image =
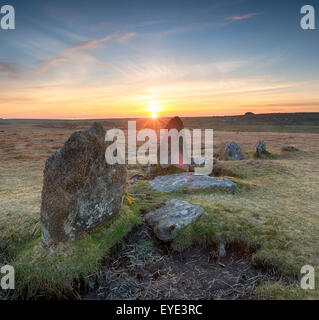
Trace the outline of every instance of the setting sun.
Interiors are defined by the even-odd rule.
[[[157,100],[152,100],[149,102],[149,106],[148,110],[151,114],[152,118],[157,118],[158,114],[161,110],[161,108]]]

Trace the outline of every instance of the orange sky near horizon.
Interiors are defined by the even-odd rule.
[[[186,95],[182,97],[177,93],[174,99],[174,93],[170,93],[170,96],[160,95],[139,96],[133,97],[129,96],[115,97],[112,99],[97,97],[85,97],[87,93],[85,90],[79,93],[77,98],[69,96],[60,92],[42,92],[43,97],[31,98],[8,99],[6,103],[2,102],[0,106],[0,117],[8,118],[76,119],[97,118],[124,118],[174,116],[176,115],[185,117],[200,116],[210,116],[239,115],[247,112],[262,113],[316,112],[319,112],[318,102],[314,99],[305,100],[302,95],[295,92],[295,97],[292,99],[290,93],[279,93],[273,92],[270,97],[267,89],[248,92],[236,92],[222,93],[214,95],[206,95],[204,94],[194,97],[190,91],[190,96]]]
[[[319,102],[317,98],[316,84],[301,83],[250,78],[208,80],[196,79],[190,81],[183,79],[172,79],[166,83],[165,79],[155,79],[148,77],[134,84],[127,82],[111,84],[87,85],[69,84],[74,81],[71,72],[69,78],[63,83],[39,85],[39,79],[35,79],[32,85],[18,82],[16,86],[8,87],[6,91],[1,93],[0,106],[0,118],[80,118],[115,118],[167,116],[215,116],[244,114],[246,112],[265,113],[306,112],[319,112]]]
[[[252,112],[256,114],[273,113],[287,113],[310,112],[319,112],[319,108],[316,106],[313,107],[309,106],[303,107],[291,105],[277,105],[257,106],[252,104],[251,106],[246,105],[235,107],[230,106],[228,107],[212,107],[208,110],[197,106],[193,106],[171,109],[160,108],[159,111],[155,112],[150,111],[146,108],[135,108],[135,112],[132,112],[132,108],[124,109],[120,111],[106,112],[107,108],[92,110],[88,113],[86,109],[82,110],[77,107],[71,108],[71,111],[65,111],[65,105],[60,107],[56,105],[49,106],[50,110],[46,110],[42,112],[37,110],[31,110],[27,112],[23,111],[23,110],[15,112],[1,113],[0,118],[7,119],[19,118],[20,119],[96,119],[119,118],[137,118],[160,117],[171,117],[177,115],[181,117],[194,117],[217,116],[223,116],[240,115],[248,112]]]

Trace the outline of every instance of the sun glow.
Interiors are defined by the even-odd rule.
[[[161,108],[157,100],[152,100],[149,102],[149,106],[148,110],[151,114],[152,118],[154,119],[158,117],[158,114],[161,110]]]

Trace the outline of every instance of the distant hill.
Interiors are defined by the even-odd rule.
[[[224,127],[228,131],[253,131],[255,130],[260,131],[262,130],[279,132],[277,131],[300,132],[319,132],[319,112],[317,113],[282,113],[260,114],[255,114],[249,113],[244,115],[236,116],[209,117],[201,118],[182,118],[186,127],[196,127],[197,122],[199,121],[208,127],[212,127],[216,130],[222,130]]]
[[[237,116],[185,117],[181,117],[185,127],[190,129],[199,128],[211,128],[217,131],[239,131],[272,132],[298,132],[319,133],[319,112],[317,113],[285,113],[257,114],[249,113]],[[78,130],[89,127],[95,121],[100,122],[106,129],[111,128],[127,129],[127,120],[137,120],[137,129],[148,128],[164,128],[170,117],[163,117],[155,120],[150,118],[105,119],[65,120],[37,119],[1,119],[0,124],[0,130],[12,129],[16,130],[21,129],[64,129],[72,131]]]

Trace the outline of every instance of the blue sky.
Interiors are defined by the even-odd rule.
[[[276,112],[319,111],[319,77],[318,73],[319,29],[305,31],[300,28],[300,7],[309,3],[319,10],[319,1],[290,0],[266,1],[257,0],[195,1],[122,1],[71,1],[9,0],[0,2],[0,6],[9,4],[14,6],[16,14],[16,30],[0,30],[0,117],[83,118],[143,116],[156,112],[160,115],[208,115],[241,114],[247,111],[262,112]]]

